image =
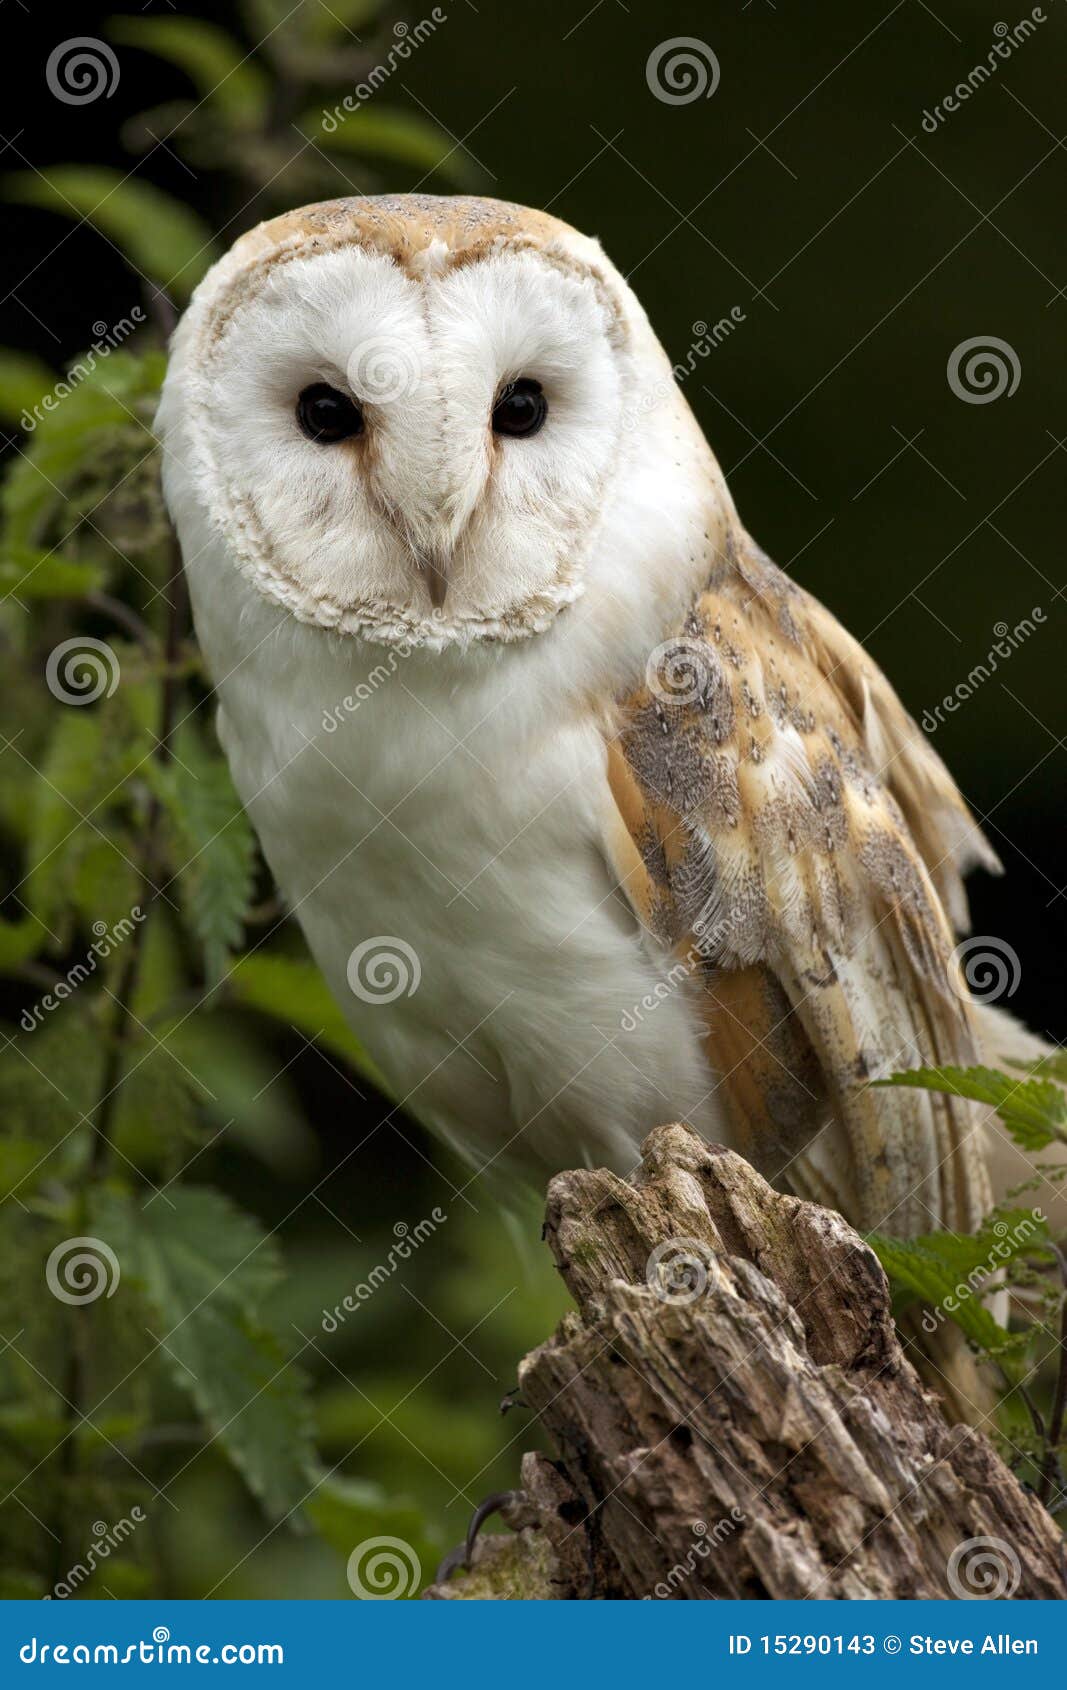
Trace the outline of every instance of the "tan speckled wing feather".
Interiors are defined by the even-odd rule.
[[[974,863],[998,867],[950,777],[875,665],[829,614],[739,533],[676,636],[650,656],[646,685],[625,701],[608,765],[620,818],[615,855],[620,879],[641,919],[657,938],[690,958],[704,994],[709,1052],[740,1145],[759,1166],[800,1192],[842,1208],[857,1225],[908,1233],[975,1227],[990,1202],[981,1146],[971,1105],[941,1095],[871,1088],[868,1080],[923,1063],[976,1060],[972,1015],[953,959],[953,928],[967,921],[961,875]]]

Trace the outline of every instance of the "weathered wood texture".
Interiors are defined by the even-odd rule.
[[[686,1127],[660,1127],[646,1141],[642,1168],[630,1181],[599,1170],[564,1173],[549,1188],[545,1236],[578,1309],[519,1368],[522,1397],[546,1430],[557,1459],[528,1454],[522,1462],[521,1491],[503,1513],[514,1534],[481,1538],[470,1569],[427,1592],[434,1597],[929,1598],[969,1595],[1057,1598],[1067,1593],[1063,1539],[1051,1518],[976,1430],[950,1425],[902,1352],[890,1315],[887,1283],[875,1256],[839,1215],[774,1191],[739,1155],[705,1145]]]

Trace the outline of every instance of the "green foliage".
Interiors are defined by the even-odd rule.
[[[1067,1352],[1061,1340],[1067,1302],[1067,1257],[1052,1238],[1040,1209],[1024,1210],[1003,1204],[994,1209],[976,1234],[937,1233],[905,1240],[874,1233],[869,1239],[889,1279],[896,1313],[913,1309],[926,1333],[948,1320],[958,1326],[979,1356],[999,1369],[1006,1390],[997,1417],[1006,1455],[1016,1465],[1025,1459],[1042,1500],[1049,1501],[1067,1447],[1063,1411],[1067,1398]],[[986,1067],[935,1067],[906,1071],[874,1083],[930,1090],[962,1097],[992,1109],[1015,1142],[1031,1155],[1067,1139],[1067,1096],[1058,1082],[1067,1079],[1067,1060],[1059,1052],[1037,1062],[1015,1065],[1029,1077],[1023,1080]],[[1044,1183],[1055,1184],[1064,1176],[1062,1164],[1042,1169],[1038,1163],[1035,1177],[1016,1189],[1015,1197]],[[1033,1380],[1044,1372],[1050,1374],[1051,1411],[1047,1417],[1034,1405]],[[1003,1325],[989,1305],[995,1300],[1001,1313],[1010,1308],[1014,1325]]]
[[[1025,1150],[1035,1151],[1045,1148],[1055,1141],[1067,1142],[1067,1094],[1050,1078],[1014,1079],[999,1071],[983,1067],[963,1068],[947,1066],[906,1071],[875,1084],[912,1087],[948,1093],[993,1107],[1010,1134]],[[1035,1065],[1043,1073],[1054,1071],[1045,1062]]]
[[[6,655],[0,725],[0,837],[8,894],[0,913],[0,968],[10,1015],[0,1061],[0,1459],[0,1594],[42,1597],[74,1581],[78,1595],[350,1595],[344,1565],[361,1540],[392,1534],[410,1543],[428,1576],[439,1550],[462,1537],[469,1504],[514,1476],[514,1439],[531,1433],[496,1416],[517,1358],[547,1331],[564,1301],[547,1261],[519,1262],[504,1226],[452,1189],[468,1179],[389,1107],[385,1083],[355,1038],[272,889],[213,734],[209,691],[192,638],[161,493],[153,422],[164,370],[162,290],[183,301],[218,250],[205,222],[150,179],[83,160],[6,178],[7,197],[86,223],[132,265],[127,319],[62,373],[0,350],[0,413],[25,431],[0,487],[0,635]],[[132,120],[123,135],[131,152],[164,144],[211,177],[213,214],[231,235],[277,209],[343,192],[471,180],[464,152],[386,89],[330,129],[321,122],[391,49],[374,0],[336,0],[328,7],[245,0],[243,40],[208,21],[175,15],[115,17],[106,28],[125,62],[150,53],[188,83],[190,96]],[[48,1289],[52,1252],[84,1238],[104,1244],[118,1266],[110,1294],[72,1305]],[[389,1257],[403,1229],[443,1204],[449,1220],[351,1319],[331,1330],[323,1316]],[[83,1573],[99,1525],[134,1520],[145,1514],[97,1572]],[[348,1159],[366,1136],[387,1173],[381,1187]],[[340,1098],[341,1121],[322,1120],[314,1076]],[[358,1140],[347,1119],[372,1109],[383,1118]],[[536,1240],[540,1216],[530,1211],[522,1228]]]
[[[129,1195],[102,1192],[92,1219],[100,1235],[108,1241],[146,1298],[150,1324],[178,1387],[193,1399],[210,1433],[218,1438],[271,1518],[284,1518],[299,1509],[313,1488],[314,1451],[311,1410],[306,1380],[292,1361],[291,1348],[269,1319],[269,1299],[284,1275],[276,1245],[255,1221],[218,1192],[189,1185],[173,1185],[143,1202]]]
[[[40,207],[79,221],[85,220],[119,248],[139,274],[183,299],[188,297],[199,278],[218,254],[209,227],[191,210],[150,183],[104,167],[68,165],[41,171],[13,173],[3,184],[6,199]]]
[[[263,115],[270,96],[270,80],[261,66],[222,28],[199,18],[184,18],[176,15],[159,17],[113,17],[106,27],[110,39],[118,45],[130,45],[176,66],[186,73],[201,97],[214,103],[230,120],[243,123]]]
[[[1047,1226],[1027,1211],[996,1210],[979,1233],[967,1235],[939,1232],[905,1240],[876,1232],[869,1239],[894,1289],[951,1318],[981,1353],[1003,1360],[1006,1352],[1019,1349],[1026,1343],[1027,1333],[1011,1332],[994,1318],[982,1299],[990,1296],[1008,1263],[1023,1255],[1050,1255]]]
[[[178,734],[174,760],[161,765],[157,760],[149,765],[151,784],[162,803],[174,837],[173,856],[178,863],[177,881],[192,929],[203,948],[206,975],[212,984],[223,977],[230,954],[239,944],[254,885],[255,845],[250,825],[234,791],[224,759],[218,751],[207,751],[195,730]]]

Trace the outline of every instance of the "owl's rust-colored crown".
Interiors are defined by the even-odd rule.
[[[544,250],[583,239],[570,226],[542,211],[491,198],[411,194],[344,198],[307,205],[262,223],[241,238],[233,249],[234,258],[250,262],[295,246],[307,253],[353,243],[385,254],[405,268],[419,269],[432,252],[449,266],[471,262],[509,243]]]

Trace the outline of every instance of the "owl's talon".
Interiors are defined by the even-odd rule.
[[[470,1570],[475,1545],[484,1522],[493,1515],[520,1501],[524,1495],[521,1491],[505,1491],[490,1494],[478,1505],[472,1515],[464,1543],[455,1547],[442,1559],[435,1576],[435,1583],[446,1583],[453,1572],[460,1568]]]

